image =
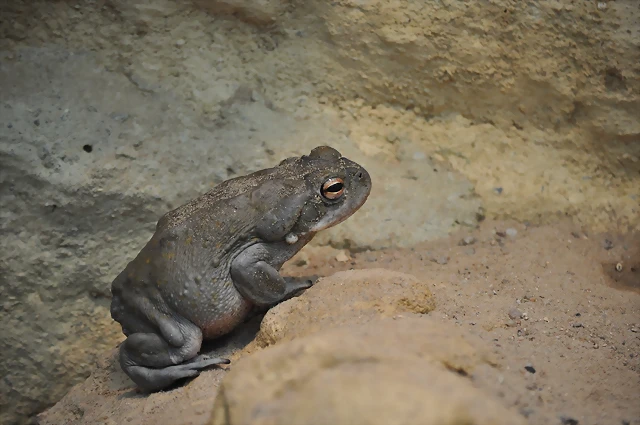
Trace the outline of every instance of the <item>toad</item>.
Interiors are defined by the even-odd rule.
[[[247,318],[253,308],[267,309],[300,293],[314,284],[314,279],[284,277],[279,274],[280,267],[311,240],[317,232],[336,225],[348,218],[364,204],[372,188],[370,176],[364,168],[328,146],[321,146],[312,150],[309,155],[285,159],[277,166],[225,181],[203,195],[161,217],[150,240],[112,283],[111,315],[121,326],[126,338],[119,348],[119,362],[124,372],[144,391],[152,392],[164,389],[179,379],[196,376],[206,367],[230,363],[229,359],[213,358],[199,354],[202,342],[226,335]]]

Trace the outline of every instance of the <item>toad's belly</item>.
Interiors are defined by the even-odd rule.
[[[201,329],[205,340],[209,340],[226,334],[230,332],[245,319],[252,306],[237,290],[230,279],[224,279],[206,286],[195,285],[178,297],[168,300],[172,308]]]

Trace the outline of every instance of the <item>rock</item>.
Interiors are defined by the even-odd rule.
[[[460,247],[461,246],[465,246],[470,245],[475,243],[476,241],[475,237],[474,237],[470,235],[465,237],[459,242]]]
[[[341,262],[346,262],[350,260],[350,258],[344,250],[342,250],[335,256],[336,261]]]
[[[418,423],[426,425],[451,425],[465,423],[496,425],[502,424],[517,425],[526,423],[519,414],[502,406],[498,398],[490,393],[476,389],[467,377],[478,367],[491,364],[491,356],[481,343],[451,325],[446,325],[426,317],[411,315],[407,317],[380,319],[361,324],[330,329],[309,336],[278,344],[239,361],[224,379],[214,406],[210,425],[271,424],[283,423],[308,424],[363,424]]]
[[[564,425],[579,425],[579,421],[569,416],[564,415],[560,415],[559,418],[561,424]]]
[[[426,314],[435,309],[435,302],[427,283],[407,274],[383,269],[368,269],[339,272],[331,276],[321,279],[302,296],[291,299],[273,308],[265,315],[255,342],[259,347],[265,347],[280,341],[298,338],[329,328],[364,323],[379,317],[391,317],[407,313]]]
[[[519,310],[516,308],[511,308],[508,313],[509,318],[513,320],[519,319],[523,317],[523,313]]]
[[[505,232],[507,236],[514,237],[516,236],[518,232],[517,231],[515,228],[507,228]]]
[[[609,250],[613,248],[614,247],[614,243],[609,239],[604,239],[603,244],[602,242],[603,247],[605,250]]]
[[[445,255],[441,255],[437,256],[435,254],[429,253],[428,252],[428,257],[430,261],[434,262],[441,265],[445,265],[447,264],[449,260],[449,256]]]

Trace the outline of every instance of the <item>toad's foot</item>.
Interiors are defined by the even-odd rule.
[[[147,392],[154,392],[162,390],[179,380],[185,378],[195,377],[199,375],[201,371],[211,366],[225,364],[229,364],[230,360],[216,357],[212,358],[204,355],[200,355],[183,363],[177,365],[160,368],[151,368],[140,366],[129,366],[127,372],[134,382],[142,389]]]
[[[191,365],[193,363],[201,364],[199,363],[205,363],[208,364],[198,369],[202,369],[211,365],[230,364],[231,361],[229,359],[216,357],[209,355],[201,354],[191,359],[187,360],[180,364],[180,366],[187,365]],[[216,361],[215,363],[211,363],[212,361]]]

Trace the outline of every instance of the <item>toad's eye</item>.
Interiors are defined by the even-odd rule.
[[[339,178],[330,178],[322,185],[321,192],[322,196],[330,200],[335,200],[339,198],[343,195],[344,191],[344,183],[343,179]]]

